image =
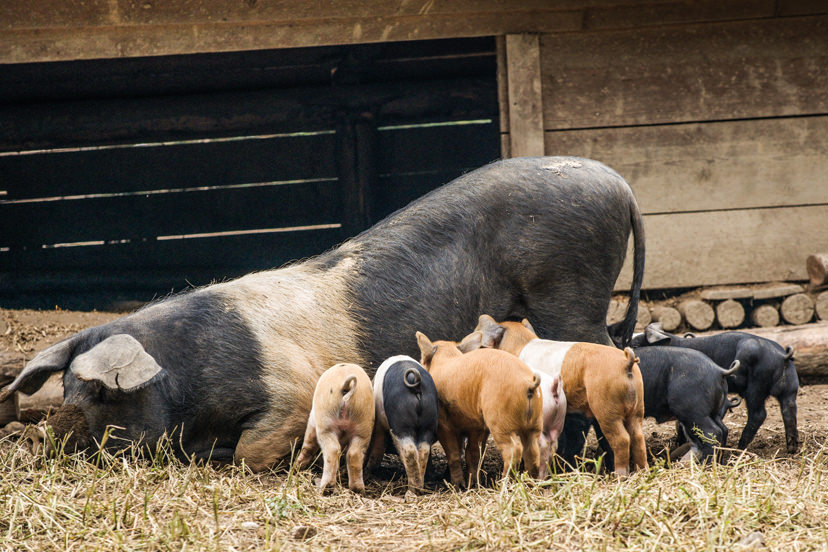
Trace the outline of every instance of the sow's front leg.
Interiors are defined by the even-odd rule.
[[[316,377],[309,367],[306,372],[307,376],[306,381],[283,381],[278,385],[269,386],[277,391],[271,393],[271,410],[260,419],[254,427],[244,430],[241,435],[235,450],[234,459],[237,463],[243,461],[254,472],[264,471],[272,467],[280,460],[289,457],[293,448],[302,437],[306,429],[311,406]]]

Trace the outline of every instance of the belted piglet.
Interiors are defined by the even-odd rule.
[[[386,437],[389,433],[407,473],[409,490],[416,492],[423,489],[425,472],[432,445],[437,438],[438,416],[438,395],[432,376],[416,361],[405,354],[388,358],[380,365],[374,378],[373,386],[375,406],[375,428],[368,465],[375,465],[380,459],[385,450]]]
[[[363,463],[373,430],[375,415],[371,380],[359,365],[339,363],[324,372],[319,379],[316,386],[303,444],[297,463],[300,469],[307,467],[313,459],[320,446],[322,450],[324,463],[323,475],[318,488],[323,491],[334,482],[338,472],[340,455],[343,447],[347,447],[348,487],[355,492],[364,492]]]
[[[481,451],[490,433],[503,458],[503,477],[517,469],[522,457],[526,469],[532,477],[537,477],[539,470],[539,436],[542,429],[542,402],[540,388],[541,378],[516,357],[500,351],[480,349],[480,333],[472,334],[459,344],[449,341],[431,342],[424,334],[416,332],[421,354],[421,362],[433,378],[438,392],[440,411],[437,434],[448,460],[452,483],[460,488],[473,472],[477,477]],[[464,436],[468,438],[465,454],[468,473],[464,479],[460,456]]]
[[[567,402],[560,376],[551,376],[542,372],[537,372],[541,378],[540,386],[542,393],[543,426],[539,439],[539,449],[540,459],[539,478],[544,479],[548,472],[550,461],[558,446],[558,440],[563,429],[567,410]]]
[[[644,414],[644,389],[638,361],[630,347],[622,351],[612,347],[590,343],[563,342],[539,339],[528,321],[498,323],[488,315],[481,315],[475,333],[482,334],[482,346],[498,348],[516,355],[534,370],[561,376],[569,412],[580,412],[597,421],[613,452],[615,460],[615,473],[626,476],[631,461],[635,468],[647,468],[646,448],[641,427]]]

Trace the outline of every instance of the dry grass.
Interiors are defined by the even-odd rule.
[[[172,461],[163,452],[148,461],[123,454],[86,459],[62,455],[55,459],[33,457],[11,437],[0,442],[0,550],[240,550],[347,549],[376,550],[522,549],[565,550],[731,550],[742,537],[759,530],[772,550],[825,550],[828,537],[825,521],[828,517],[828,447],[811,439],[797,457],[764,459],[749,453],[733,453],[726,463],[703,467],[691,463],[670,467],[662,463],[622,481],[589,473],[565,473],[541,484],[517,479],[501,486],[458,492],[445,488],[406,502],[402,483],[387,478],[402,471],[385,464],[380,482],[370,479],[366,497],[345,491],[320,497],[311,481],[319,472],[250,474],[242,467],[215,468]],[[316,534],[307,540],[295,538],[295,530],[304,525]]]

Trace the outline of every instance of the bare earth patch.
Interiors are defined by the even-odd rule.
[[[743,550],[735,544],[757,531],[770,550],[823,550],[828,539],[828,489],[822,477],[828,475],[828,426],[825,422],[828,384],[802,387],[799,399],[799,426],[803,447],[797,455],[786,454],[783,426],[775,400],[768,400],[768,418],[747,452],[727,451],[722,463],[704,467],[691,463],[669,466],[657,457],[651,470],[621,480],[588,472],[559,474],[542,483],[519,480],[469,491],[455,491],[439,482],[446,463],[437,450],[428,480],[432,493],[406,500],[403,469],[390,453],[376,475],[366,477],[366,496],[356,496],[345,489],[330,496],[319,496],[312,483],[320,468],[298,473],[284,469],[253,475],[240,466],[216,467],[179,463],[162,452],[149,459],[136,458],[130,453],[85,457],[60,455],[56,460],[33,456],[12,436],[0,440],[0,550],[303,550],[330,549],[393,550],[518,549],[557,550]],[[118,314],[0,310],[0,351],[18,351],[30,358],[36,351],[83,328],[111,320]],[[648,421],[644,431],[651,451],[658,456],[675,434],[672,424],[655,425]],[[736,442],[746,419],[743,405],[727,417],[731,444]],[[483,470],[496,475],[499,459],[491,446]],[[591,440],[586,457],[595,453]]]

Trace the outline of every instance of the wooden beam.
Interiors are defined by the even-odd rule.
[[[20,63],[83,59],[112,58],[271,49],[488,36],[524,32],[576,31],[582,27],[583,13],[582,9],[558,10],[516,8],[514,3],[491,2],[491,7],[436,13],[394,15],[388,12],[397,9],[399,2],[364,3],[366,15],[353,16],[353,2],[343,8],[341,16],[333,16],[313,3],[314,13],[305,18],[247,17],[233,21],[223,21],[201,6],[202,2],[189,2],[201,13],[193,17],[171,12],[160,18],[147,14],[144,19],[110,25],[91,24],[86,26],[27,27],[25,21],[20,21],[24,13],[24,4],[4,2],[0,5],[19,6],[11,16],[15,28],[5,27],[0,35],[0,63]],[[302,6],[307,4],[293,1],[280,3],[287,6]],[[150,3],[122,2],[139,8]],[[425,9],[432,2],[410,3]],[[212,2],[213,6],[231,6],[226,2]],[[326,8],[337,7],[339,3],[326,3]],[[163,2],[153,2],[152,7],[163,6]],[[112,17],[117,19],[122,15],[116,12]],[[0,21],[8,21],[0,15]]]
[[[496,38],[497,79],[498,89],[499,118],[501,141],[501,155],[503,159],[511,157],[510,151],[509,132],[509,120],[508,67],[506,53],[506,37],[502,35]]]
[[[543,108],[540,67],[540,55],[539,36],[534,34],[506,35],[506,61],[507,65],[510,147],[510,156],[515,157],[544,155]]]

